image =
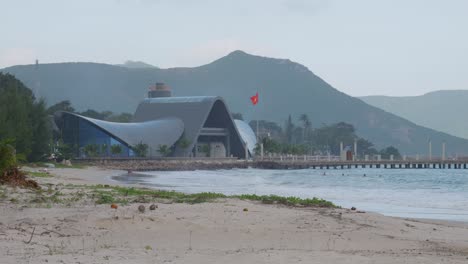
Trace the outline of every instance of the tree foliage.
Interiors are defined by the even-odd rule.
[[[314,154],[325,155],[329,153],[332,155],[339,155],[340,147],[340,142],[349,147],[353,148],[355,140],[357,144],[359,156],[379,154],[382,154],[383,158],[388,158],[392,153],[396,159],[400,157],[397,148],[391,147],[387,148],[379,152],[374,147],[373,143],[356,135],[355,129],[353,125],[343,122],[328,125],[324,124],[318,128],[312,128],[312,122],[306,114],[302,114],[297,120],[300,122],[299,126],[294,124],[290,114],[283,129],[276,123],[263,120],[258,120],[259,124],[260,130],[265,131],[259,143],[263,143],[265,154],[271,153],[300,155],[305,154]],[[260,146],[258,143],[255,150],[258,155],[260,152]],[[253,127],[257,124],[252,120],[249,124]]]
[[[89,144],[85,146],[84,147],[84,152],[87,157],[95,157],[99,156],[100,152],[100,146],[97,144]]]
[[[44,100],[36,100],[31,90],[13,76],[9,74],[0,73],[0,139],[5,139],[9,138],[14,140],[13,146],[17,153],[24,155],[29,161],[36,161],[42,159],[49,151],[49,147],[51,136],[50,125]]]
[[[389,159],[392,154],[394,157],[394,159],[401,159],[401,156],[399,152],[395,147],[391,146],[388,146],[390,147],[385,148],[380,151],[380,154],[383,159]]]
[[[52,115],[56,112],[58,111],[75,112],[75,110],[72,106],[71,102],[69,100],[65,100],[60,102],[59,102],[51,106],[47,109],[47,114]]]
[[[148,153],[148,145],[143,143],[142,141],[134,146],[133,147],[133,151],[134,151],[136,156],[139,157],[146,157]]]
[[[165,157],[169,155],[171,151],[169,147],[166,145],[159,145],[158,151],[161,155],[161,156]]]
[[[184,157],[186,154],[187,149],[191,144],[192,142],[189,140],[184,136],[183,136],[178,140],[177,145],[184,150]]]
[[[126,123],[131,122],[133,115],[129,113],[124,113],[118,114],[114,113],[111,111],[105,111],[99,112],[95,110],[91,109],[89,109],[83,112],[78,112],[78,114],[88,117],[96,119],[108,121],[113,122]]]
[[[232,113],[232,118],[235,119],[240,120],[244,120],[243,117],[244,116],[240,113]]]
[[[15,150],[13,146],[14,141],[10,139],[2,139],[4,140],[0,140],[0,175],[3,175],[5,171],[17,166],[17,158],[16,160]]]
[[[112,144],[110,148],[112,155],[118,155],[122,153],[122,149],[121,145],[118,144],[114,144],[113,146]]]
[[[77,151],[77,146],[72,146],[68,144],[66,144],[61,140],[59,140],[57,145],[57,149],[56,158],[58,161],[63,160],[68,160],[72,159]]]

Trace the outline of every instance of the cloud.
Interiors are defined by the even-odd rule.
[[[34,64],[37,57],[36,54],[35,50],[30,48],[10,48],[0,52],[0,68],[17,65],[28,64]]]

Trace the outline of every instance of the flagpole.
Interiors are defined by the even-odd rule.
[[[256,126],[256,138],[258,144],[260,138],[259,133],[259,112],[257,109],[256,113],[257,111]],[[257,104],[261,103],[260,102],[258,95],[258,91],[256,94],[257,94],[257,99],[258,103]],[[258,109],[258,106],[257,107]]]

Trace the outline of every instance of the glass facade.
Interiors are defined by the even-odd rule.
[[[64,143],[74,147],[76,150],[76,155],[79,157],[93,157],[100,156],[107,157],[111,156],[116,157],[128,157],[134,155],[133,151],[125,144],[108,133],[86,120],[70,114],[65,114],[62,118],[62,136]],[[111,153],[113,148],[116,153]],[[120,150],[120,153],[119,153],[115,150]],[[119,146],[119,148],[114,146]]]

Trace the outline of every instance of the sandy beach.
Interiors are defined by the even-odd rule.
[[[330,208],[301,208],[234,199],[219,199],[206,203],[187,204],[174,202],[166,199],[149,200],[145,197],[133,197],[118,204],[118,209],[111,209],[110,204],[98,204],[95,200],[105,198],[105,188],[123,184],[112,181],[111,177],[125,172],[90,167],[83,169],[50,169],[50,177],[31,177],[40,183],[42,191],[15,189],[2,186],[0,194],[0,249],[1,263],[224,263],[435,263],[468,263],[468,224],[455,222],[393,218],[374,213]],[[138,211],[140,204],[146,207],[144,214]],[[151,204],[157,204],[156,210],[148,210]],[[95,188],[99,183],[104,189]]]

